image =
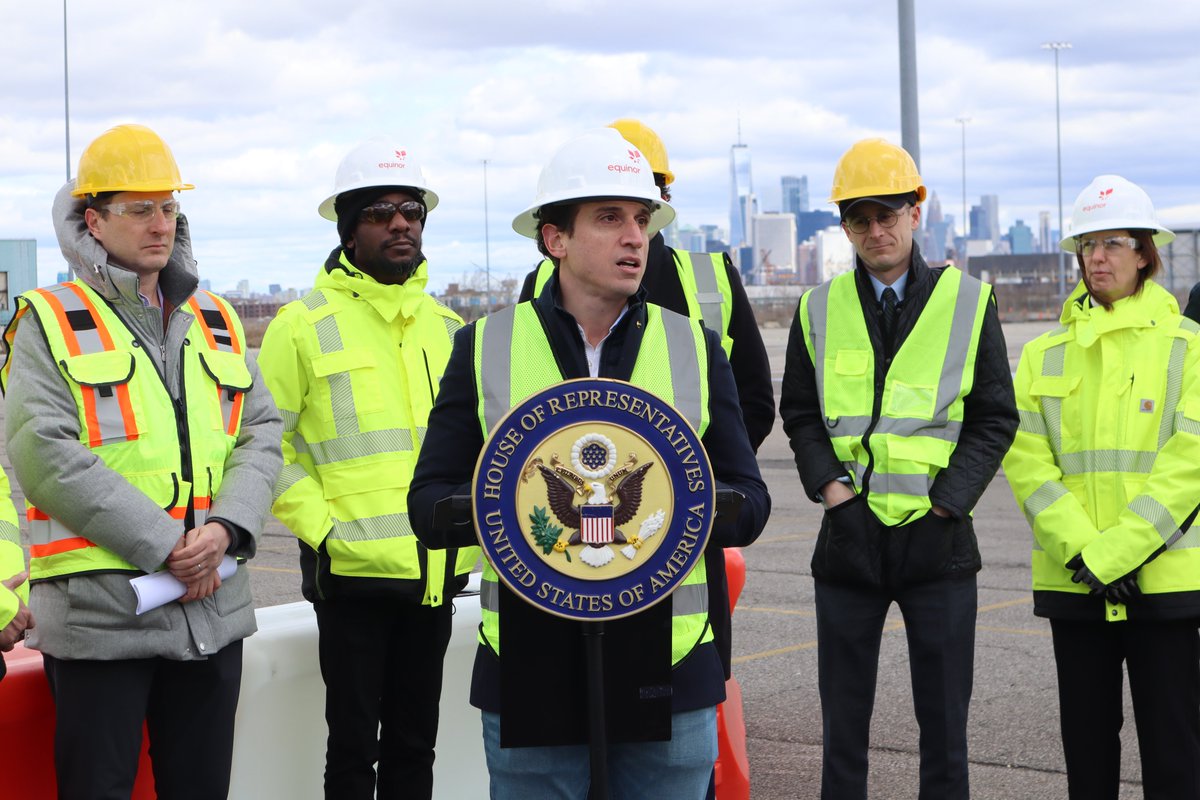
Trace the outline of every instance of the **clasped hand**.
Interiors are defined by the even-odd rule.
[[[166,564],[170,572],[187,587],[187,592],[179,601],[185,603],[211,596],[222,584],[217,569],[231,543],[230,532],[220,522],[208,522],[187,532],[179,540],[169,555]]]
[[[1109,584],[1103,583],[1087,566],[1083,559],[1082,554],[1078,554],[1065,565],[1067,569],[1073,570],[1072,582],[1084,584],[1088,588],[1091,595],[1103,595],[1109,603],[1128,603],[1140,597],[1142,593],[1137,582],[1137,573],[1136,569]]]

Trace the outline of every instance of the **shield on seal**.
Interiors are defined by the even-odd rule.
[[[608,503],[596,505],[584,505],[580,507],[581,524],[580,533],[583,542],[587,544],[608,544],[614,540],[614,506]]]

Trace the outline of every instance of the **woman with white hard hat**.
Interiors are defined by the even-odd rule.
[[[1010,484],[1034,531],[1032,567],[1035,614],[1050,619],[1058,679],[1062,734],[1070,798],[1116,798],[1120,784],[1123,664],[1128,673],[1138,737],[1145,797],[1196,799],[1200,794],[1200,538],[1189,530],[1200,499],[1200,327],[1180,315],[1177,300],[1152,279],[1162,266],[1157,249],[1175,236],[1159,223],[1147,193],[1123,177],[1103,174],[1078,195],[1063,249],[1076,255],[1082,280],[1063,305],[1059,326],[1025,346],[1014,385],[1022,423],[1003,465]]]

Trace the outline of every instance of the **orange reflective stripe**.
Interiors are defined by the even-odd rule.
[[[66,315],[66,311],[58,297],[51,291],[44,289],[35,290],[46,299],[54,313],[60,328],[63,332],[69,354],[73,356],[80,354],[80,346],[75,332]]]
[[[189,299],[188,304],[205,335],[209,348],[214,350],[225,349],[216,340],[213,330],[205,316],[205,310],[199,302],[198,297],[201,293],[208,296],[204,299],[212,305],[212,310],[220,315],[223,321],[224,332],[228,337],[230,342],[227,348],[233,352],[239,354],[243,352],[241,343],[236,336],[234,327],[224,305],[216,300],[214,296],[203,290],[199,290]]]
[[[226,421],[226,433],[231,436],[236,435],[244,397],[244,392],[237,392],[234,397],[231,409],[230,410],[229,417]]]
[[[30,546],[30,558],[44,558],[62,553],[90,547],[98,547],[94,543],[83,537],[74,537],[43,544]]]
[[[167,510],[170,516],[174,519],[181,520],[185,519],[187,508],[186,506],[177,506]]]
[[[188,305],[199,324],[205,336],[209,348],[215,350],[217,346],[212,332],[204,318],[203,312],[194,294],[188,301]]]
[[[105,351],[113,351],[115,347],[111,334],[91,300],[80,286],[68,282],[65,287],[78,297],[80,301],[89,311],[96,325],[97,334]],[[128,384],[119,384],[115,389],[124,425],[127,440],[136,440],[138,436],[130,397]],[[93,411],[95,401],[93,388],[92,393]],[[96,430],[89,426],[89,431]],[[71,337],[74,338],[74,330]]]
[[[66,311],[58,297],[54,293],[47,290],[37,290],[47,301],[55,316],[67,346],[68,352],[71,356],[79,355],[81,350],[77,335],[67,316]],[[81,387],[84,407],[84,415],[88,436],[88,446],[92,448],[100,446],[102,439],[100,425],[96,408],[96,399],[94,391],[89,391],[87,387]]]
[[[77,296],[82,304],[86,307],[96,324],[97,334],[105,351],[110,351],[115,349],[113,340],[98,311],[82,288],[75,283],[67,283],[62,285]],[[72,351],[72,355],[78,354],[78,344],[76,344],[76,350]],[[75,333],[72,329],[72,338]],[[65,322],[65,318],[61,321]]]
[[[197,510],[208,510],[211,505],[211,498],[206,496],[198,496],[193,498],[193,507]]]

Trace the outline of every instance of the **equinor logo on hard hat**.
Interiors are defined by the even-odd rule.
[[[386,169],[395,168],[402,169],[406,167],[404,160],[406,157],[406,150],[397,150],[394,151],[397,161],[383,161],[378,164],[378,168]]]
[[[1089,212],[1106,207],[1106,200],[1110,197],[1113,192],[1112,188],[1099,191],[1100,202],[1085,206],[1081,209],[1084,213]]]
[[[628,149],[629,160],[635,163],[634,165],[626,164],[609,164],[607,168],[609,171],[640,174],[641,170],[640,163],[643,155],[636,149]]]

